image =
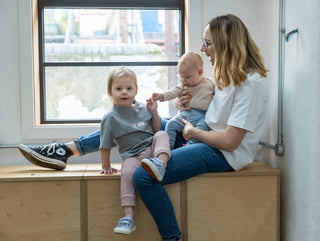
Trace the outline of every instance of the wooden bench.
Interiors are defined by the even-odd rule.
[[[101,164],[69,164],[64,171],[56,171],[29,165],[21,166],[0,166],[0,240],[7,241],[31,240],[36,241],[49,241],[53,240],[66,241],[123,241],[127,240],[144,241],[160,241],[161,239],[154,222],[139,196],[137,197],[136,218],[137,230],[129,235],[114,234],[113,230],[119,218],[123,216],[123,212],[120,206],[120,173],[106,177],[99,174]],[[174,206],[177,218],[183,234],[183,241],[279,241],[279,185],[280,171],[260,162],[256,161],[239,172],[212,173],[201,175],[183,182],[166,186]],[[113,165],[120,170],[120,164]]]

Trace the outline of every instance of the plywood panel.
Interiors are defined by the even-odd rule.
[[[0,241],[17,241],[22,240],[43,241],[62,240],[71,241],[81,240],[98,241],[123,241],[128,240],[151,241],[160,241],[161,239],[154,221],[139,197],[137,197],[136,218],[137,230],[130,235],[113,234],[113,229],[123,214],[120,204],[120,172],[113,175],[100,175],[101,164],[74,165],[70,164],[64,171],[58,171],[32,166],[4,166],[0,168]],[[279,170],[270,167],[263,163],[256,161],[242,170],[237,172],[214,173],[204,174],[181,183],[165,186],[175,208],[177,218],[184,236],[184,241],[209,241],[213,240],[226,241],[279,241]],[[114,164],[116,168],[120,169],[120,164]]]
[[[88,206],[88,241],[123,241],[128,240],[151,241],[160,241],[161,239],[154,221],[144,205],[141,199],[137,196],[137,206],[135,210],[135,217],[137,230],[129,235],[114,234],[113,230],[117,223],[119,218],[123,217],[123,211],[120,205],[120,179],[112,179],[104,180],[87,180]],[[166,187],[175,209],[178,220],[180,222],[180,184],[174,184]]]
[[[79,182],[75,181],[68,181],[44,182],[0,182],[0,240],[7,241],[18,241],[22,240],[29,241],[71,241],[80,240],[80,193]]]
[[[188,199],[188,241],[210,241],[214,240],[225,241],[274,241],[278,240],[278,220],[279,215],[278,204],[279,197],[278,196],[278,176],[255,176],[211,177],[207,176],[195,178],[189,180],[187,193]]]

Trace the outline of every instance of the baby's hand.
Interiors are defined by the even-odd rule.
[[[164,100],[164,98],[163,94],[157,93],[153,93],[151,99],[155,101],[159,101],[158,100],[161,102],[165,101]]]
[[[103,167],[100,173],[101,174],[105,175],[106,174],[118,173],[117,172],[118,170],[110,166],[108,167]]]

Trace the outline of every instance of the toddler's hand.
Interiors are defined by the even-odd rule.
[[[156,101],[155,102],[152,98],[148,98],[146,102],[147,102],[146,105],[147,109],[152,113],[158,112],[157,111],[157,109],[158,105]]]
[[[117,173],[118,170],[110,166],[111,167],[108,167],[102,168],[101,172],[99,173],[105,175],[105,174],[109,174],[108,175],[113,173]]]

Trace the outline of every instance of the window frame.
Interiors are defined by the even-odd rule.
[[[121,62],[53,62],[45,62],[44,57],[44,38],[43,33],[44,25],[43,16],[44,8],[102,8],[106,9],[111,8],[138,9],[151,9],[174,10],[180,10],[180,18],[181,22],[180,27],[180,50],[181,56],[185,51],[185,0],[163,0],[159,1],[149,0],[137,0],[133,1],[127,0],[93,0],[89,1],[85,0],[38,0],[37,6],[38,12],[38,45],[39,85],[39,100],[38,115],[41,117],[37,117],[39,124],[82,124],[99,123],[101,120],[85,120],[87,119],[79,120],[46,120],[46,114],[45,77],[45,68],[48,67],[67,66],[71,67],[90,66],[117,66],[121,65],[132,66],[176,66],[179,61],[155,61],[151,62],[149,61]]]

